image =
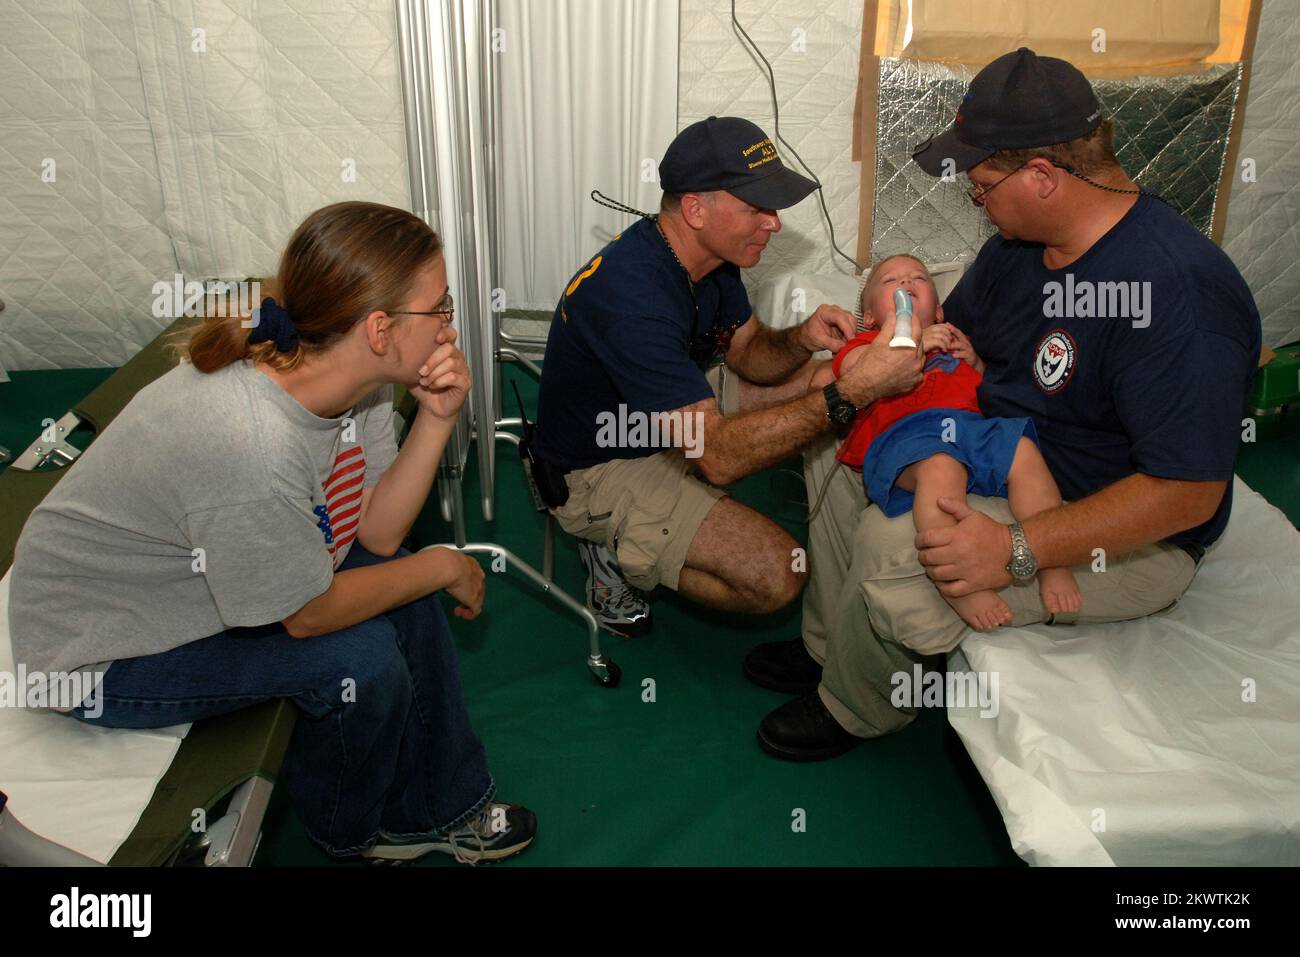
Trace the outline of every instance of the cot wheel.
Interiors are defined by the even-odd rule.
[[[588,662],[588,666],[593,676],[602,687],[609,688],[615,688],[620,684],[623,669],[610,659],[605,658],[603,663]]]

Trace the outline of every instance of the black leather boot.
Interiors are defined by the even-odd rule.
[[[744,663],[744,674],[751,681],[761,687],[786,694],[804,694],[816,689],[821,680],[822,668],[808,653],[801,637],[791,640],[766,643],[755,647],[746,657]]]
[[[847,752],[867,739],[858,737],[845,730],[826,708],[817,692],[813,691],[792,700],[770,712],[760,724],[758,731],[759,744],[768,754],[791,761],[808,762],[829,759]]]

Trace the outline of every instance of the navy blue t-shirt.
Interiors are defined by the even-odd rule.
[[[574,274],[559,302],[549,332],[539,396],[537,450],[544,459],[565,470],[585,468],[614,459],[649,456],[663,447],[602,447],[598,442],[601,421],[608,423],[612,415],[634,421],[636,417],[674,410],[714,396],[703,372],[713,360],[727,350],[732,333],[749,319],[752,311],[737,266],[724,264],[693,285],[694,301],[688,275],[674,259],[654,221],[642,219],[624,231]]]
[[[1157,198],[1143,195],[1119,223],[1070,266],[1052,270],[1043,265],[1043,245],[991,237],[944,304],[945,319],[966,333],[987,367],[977,396],[984,416],[1033,418],[1044,457],[1066,500],[1078,500],[1136,472],[1171,479],[1230,482],[1222,502],[1210,521],[1170,537],[1170,543],[1209,545],[1223,532],[1230,510],[1232,482],[1246,398],[1260,356],[1261,322],[1250,291],[1236,267],[1218,247]]]

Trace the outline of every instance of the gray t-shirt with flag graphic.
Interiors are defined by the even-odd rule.
[[[74,464],[23,526],[11,572],[9,614],[14,660],[31,675],[80,672],[86,680],[116,660],[160,653],[231,628],[280,622],[326,591],[355,538],[362,489],[375,485],[396,457],[391,386],[379,387],[341,418],[319,418],[246,360],[206,375],[185,362],[140,391]],[[50,702],[63,711],[70,703]]]

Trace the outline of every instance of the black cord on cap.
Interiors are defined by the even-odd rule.
[[[590,194],[590,198],[599,204],[618,211],[633,214],[645,219],[652,219],[657,218],[653,215],[644,212],[616,201],[597,190],[593,189]]]

